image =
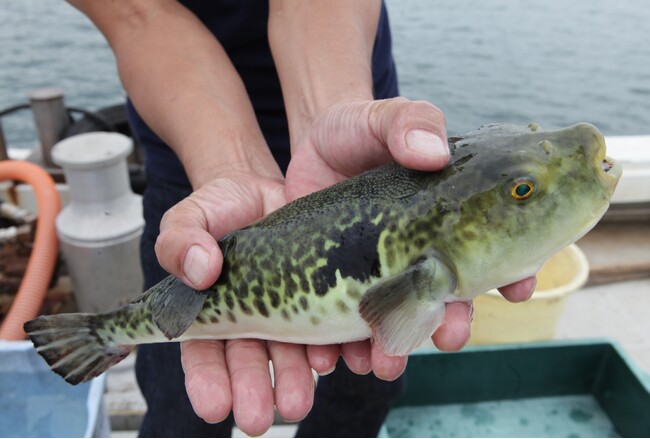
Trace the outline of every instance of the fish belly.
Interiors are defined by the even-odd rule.
[[[367,339],[372,335],[369,326],[356,311],[345,315],[327,314],[317,317],[313,315],[301,314],[292,316],[290,320],[280,317],[261,318],[258,316],[238,315],[235,322],[225,319],[217,323],[207,322],[195,322],[178,340],[201,339],[212,339],[223,340],[243,338],[254,338],[300,344],[312,344],[316,345],[335,344]]]

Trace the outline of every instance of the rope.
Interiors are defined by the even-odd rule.
[[[99,124],[104,130],[112,132],[116,132],[117,130],[115,126],[106,118],[100,114],[79,108],[73,107],[67,107],[67,110],[70,115],[73,113],[80,113],[88,119]]]
[[[1,110],[0,111],[0,117],[13,113],[17,111],[25,109],[30,108],[30,104],[19,104],[21,105],[17,105]]]

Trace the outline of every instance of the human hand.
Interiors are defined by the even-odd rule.
[[[430,104],[392,100],[342,106],[315,123],[312,132],[316,140],[296,149],[284,187],[281,176],[263,176],[239,173],[227,174],[206,184],[169,211],[163,219],[156,249],[161,265],[168,271],[199,290],[209,287],[218,277],[222,263],[222,257],[215,238],[247,224],[285,204],[287,196],[292,199],[329,185],[395,157],[404,165],[422,169],[436,169],[445,165],[448,158],[445,153],[419,157],[418,153],[405,147],[406,133],[412,128],[428,128],[444,137],[444,118],[439,125],[441,113]],[[237,425],[249,435],[258,435],[267,430],[273,422],[274,403],[283,419],[298,421],[310,411],[313,401],[314,385],[311,368],[322,374],[330,372],[341,354],[353,372],[364,374],[373,371],[378,377],[389,380],[398,377],[404,370],[406,359],[402,357],[387,357],[367,341],[327,346],[309,346],[244,339],[228,341],[188,341],[181,345],[187,391],[196,414],[208,422],[220,422],[233,410]],[[434,335],[434,341],[439,348],[446,350],[460,349],[469,336],[470,304],[458,303],[448,305],[446,320]],[[527,297],[527,283],[523,282],[504,288],[504,294],[515,301]],[[271,385],[268,365],[270,359],[274,366],[275,388]],[[365,117],[368,122],[368,132],[355,126]],[[350,152],[331,164],[337,150]],[[345,136],[342,127],[353,129],[351,136]],[[322,179],[310,179],[314,175],[322,175]]]
[[[444,114],[437,108],[428,102],[413,102],[403,98],[395,98],[378,101],[364,101],[335,105],[315,117],[309,130],[304,130],[304,137],[296,140],[292,159],[287,172],[286,185],[287,197],[289,201],[341,181],[394,159],[406,168],[434,171],[443,168],[449,160]],[[367,341],[331,346],[308,346],[307,351],[311,364],[318,364],[325,369],[333,366],[340,352],[351,370],[360,374],[366,374],[372,370],[377,377],[388,380],[396,379],[405,369],[407,357],[387,357],[379,348]],[[459,302],[447,304],[445,320],[432,337],[434,343],[440,350],[453,351],[462,348],[469,340],[472,315],[472,302]],[[508,301],[517,302],[529,299],[537,280],[532,277],[501,288],[500,291]]]
[[[181,349],[186,389],[195,412],[207,422],[216,423],[226,418],[232,409],[238,428],[250,435],[261,435],[272,425],[275,405],[283,418],[294,421],[303,418],[310,410],[313,402],[314,382],[304,346],[247,339],[225,341],[198,340],[181,343]],[[215,238],[246,225],[285,204],[283,179],[278,170],[277,175],[264,177],[249,173],[226,174],[204,185],[166,213],[162,220],[156,250],[161,265],[168,271],[199,290],[211,286],[219,275],[223,259]],[[273,361],[275,388],[271,384],[269,360]]]

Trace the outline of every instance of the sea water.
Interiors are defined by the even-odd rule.
[[[393,30],[394,50],[402,95],[414,99],[426,99],[445,111],[450,134],[464,132],[490,122],[528,123],[535,120],[544,128],[556,128],[582,121],[592,122],[607,135],[650,134],[650,47],[646,25],[650,20],[650,5],[644,0],[574,0],[567,2],[540,0],[386,0]],[[56,85],[64,89],[67,104],[92,110],[124,101],[124,93],[120,85],[112,53],[103,37],[87,18],[64,1],[22,0],[18,2],[3,2],[0,12],[0,109],[26,101],[30,89]],[[25,112],[1,119],[9,146],[32,147],[36,140],[31,114]]]

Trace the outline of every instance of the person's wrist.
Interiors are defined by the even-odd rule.
[[[292,155],[295,155],[298,149],[310,143],[310,137],[314,135],[314,127],[317,125],[325,125],[334,124],[343,118],[348,117],[351,121],[354,117],[349,113],[352,108],[362,108],[362,103],[374,101],[372,95],[362,90],[357,90],[330,96],[321,99],[313,96],[311,99],[304,98],[299,104],[299,109],[289,120]]]
[[[216,149],[208,155],[198,153],[183,160],[184,165],[192,186],[195,190],[209,182],[219,178],[226,178],[233,175],[239,175],[281,179],[282,174],[270,151],[265,147],[238,148],[231,147],[227,150]]]

